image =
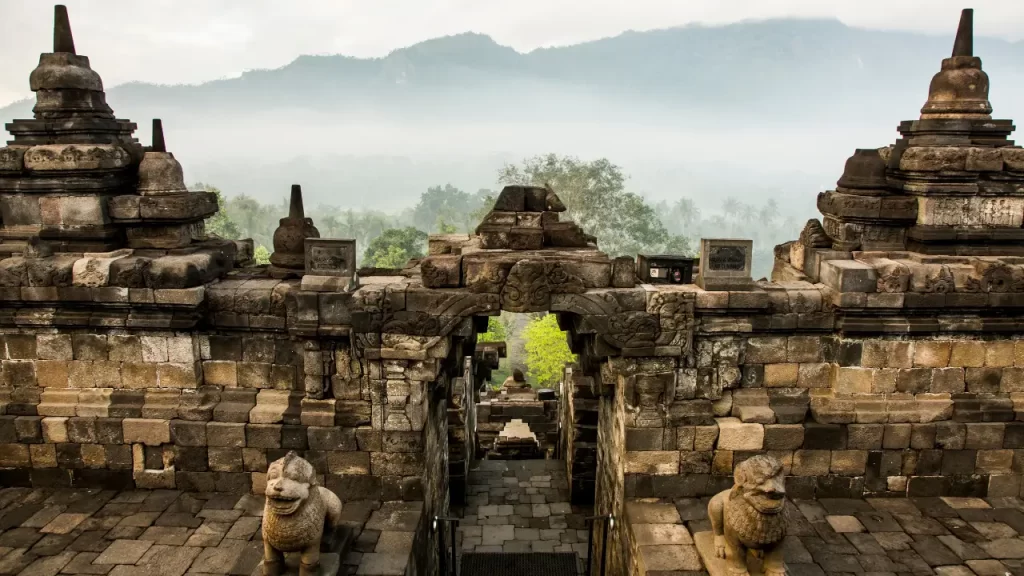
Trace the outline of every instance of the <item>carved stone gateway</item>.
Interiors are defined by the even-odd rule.
[[[902,124],[896,145],[855,152],[834,189],[819,198],[820,218],[809,221],[799,239],[776,247],[772,281],[749,281],[749,243],[706,245],[700,285],[638,282],[632,257],[611,258],[575,223],[553,190],[532,186],[507,186],[475,234],[431,236],[428,256],[398,269],[360,271],[358,286],[312,280],[344,278],[354,250],[336,244],[311,259],[317,275],[307,274],[305,244],[318,233],[302,209],[300,190],[275,237],[270,268],[252,265],[252,243],[205,236],[200,223],[218,208],[213,193],[184,191],[179,168],[157,135],[149,150],[133,139],[134,124],[114,118],[86,57],[75,54],[65,9],[57,9],[55,44],[32,75],[36,117],[7,124],[13,140],[0,150],[0,486],[62,491],[94,488],[270,494],[265,538],[269,568],[313,571],[318,548],[321,573],[338,564],[319,532],[337,525],[336,495],[361,549],[342,570],[363,574],[437,574],[439,534],[430,520],[452,515],[465,481],[488,407],[473,398],[502,349],[477,343],[491,317],[510,310],[554,314],[578,359],[561,384],[557,446],[571,484],[570,502],[609,520],[596,533],[590,558],[607,558],[607,574],[696,573],[703,569],[677,507],[678,499],[717,496],[711,507],[725,552],[736,549],[734,574],[758,573],[748,548],[761,551],[771,573],[784,570],[775,543],[783,528],[777,465],[757,454],[778,458],[791,499],[957,496],[1015,502],[1024,480],[1016,455],[1024,449],[1024,151],[1010,140],[1011,121],[988,119],[987,80],[970,49],[970,12],[965,13],[955,52],[935,78],[922,118]],[[707,531],[695,536],[712,575],[731,572]],[[786,547],[793,574],[819,574],[814,555]],[[237,574],[249,574],[261,557],[245,548]]]

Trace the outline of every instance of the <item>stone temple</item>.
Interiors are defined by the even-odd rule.
[[[35,117],[6,124],[12,137],[0,155],[0,574],[245,574],[256,573],[263,549],[259,528],[268,464],[295,450],[313,465],[317,482],[340,497],[352,541],[335,566],[343,575],[451,574],[453,543],[465,566],[480,565],[484,553],[519,553],[521,563],[572,554],[599,574],[695,575],[705,570],[692,536],[707,529],[707,500],[732,485],[734,467],[760,453],[782,462],[790,523],[784,546],[788,570],[794,574],[851,573],[982,576],[1024,573],[1024,204],[1024,149],[1013,145],[1011,120],[992,119],[987,76],[973,51],[971,11],[964,11],[951,56],[941,61],[918,119],[902,122],[894,145],[854,151],[835,187],[817,197],[822,218],[809,221],[797,240],[778,246],[771,282],[749,279],[749,244],[707,239],[696,284],[640,284],[633,257],[610,258],[566,215],[556,190],[507,186],[474,235],[431,236],[428,257],[399,269],[355,272],[352,243],[320,237],[296,187],[276,235],[271,267],[254,265],[251,242],[211,237],[202,224],[218,207],[212,194],[186,190],[182,167],[173,156],[174,128],[156,121],[149,147],[132,137],[136,124],[115,117],[89,59],[76,53],[67,10],[56,7],[53,49],[30,75]],[[494,358],[475,342],[489,319],[502,311],[555,313],[578,357],[545,413],[555,419],[554,460],[476,461],[479,390]]]

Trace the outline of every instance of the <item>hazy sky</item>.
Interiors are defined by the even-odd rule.
[[[615,35],[629,29],[642,30],[698,23],[717,25],[741,20],[781,17],[830,17],[858,27],[907,30],[952,35],[963,0],[683,0],[67,0],[79,54],[88,55],[108,86],[134,80],[165,83],[194,83],[237,75],[247,69],[280,67],[302,54],[339,53],[363,57],[386,55],[389,51],[434,37],[469,31],[489,34],[499,42],[525,52],[540,47],[569,44]],[[43,0],[0,0],[0,105],[28,95],[28,75],[37,62],[39,53],[51,50],[52,4]],[[1016,41],[1024,37],[1024,0],[976,0],[973,4],[977,33]]]

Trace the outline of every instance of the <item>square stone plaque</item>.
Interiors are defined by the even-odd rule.
[[[706,290],[741,290],[749,288],[753,281],[751,277],[752,241],[740,239],[701,239],[701,244],[699,270],[697,284]]]
[[[354,276],[356,271],[356,241],[351,239],[336,239],[306,238],[304,242],[305,258],[305,271],[306,275],[325,276]]]

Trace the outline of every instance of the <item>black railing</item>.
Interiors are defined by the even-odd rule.
[[[614,516],[609,514],[607,515],[588,517],[585,519],[588,525],[588,540],[586,566],[586,576],[592,576],[593,564],[595,560],[594,555],[594,533],[595,525],[599,523],[603,526],[601,538],[601,547],[599,576],[605,576],[606,549],[607,545],[609,531],[614,528],[615,522]]]
[[[436,535],[438,548],[439,574],[443,576],[458,576],[458,566],[456,534],[460,519],[435,516],[432,524],[432,528]]]

